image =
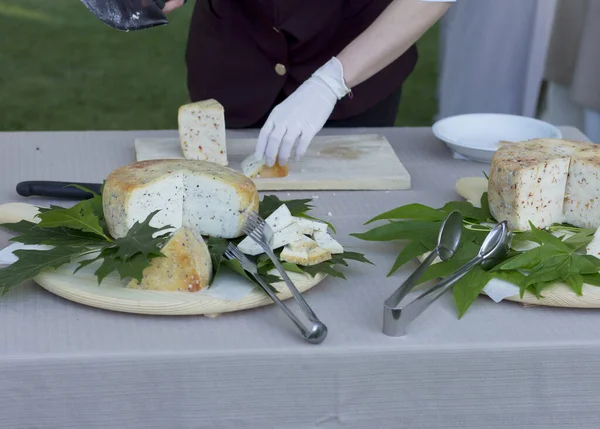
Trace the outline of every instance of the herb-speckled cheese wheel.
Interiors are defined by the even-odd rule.
[[[600,228],[600,146],[591,143],[577,142],[560,139],[535,139],[518,143],[505,144],[498,149],[492,158],[488,186],[488,200],[491,213],[497,221],[507,221],[510,229],[517,230],[529,230],[529,220],[538,228],[544,228],[556,223],[566,222],[578,227],[589,228]]]
[[[128,287],[137,289],[164,291],[196,292],[207,288],[212,276],[212,262],[208,247],[202,238],[197,238],[191,229],[185,227],[176,231],[161,250],[164,256],[153,258],[150,265],[144,270],[142,281],[131,280]]]
[[[259,199],[256,187],[252,180],[240,173],[227,167],[204,161],[180,160],[151,160],[138,162],[118,168],[109,175],[103,188],[103,209],[110,234],[115,238],[124,237],[135,222],[142,222],[153,212],[159,210],[150,223],[154,227],[173,226],[173,231],[185,226],[191,228],[196,235],[200,235],[224,238],[236,238],[243,235],[242,227],[247,217],[248,211],[258,211]]]

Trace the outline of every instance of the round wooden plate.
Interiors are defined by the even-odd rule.
[[[582,296],[578,296],[569,286],[564,283],[556,283],[544,289],[542,299],[526,291],[522,299],[518,294],[504,299],[511,301],[522,303],[526,305],[548,306],[578,308],[600,308],[600,287],[586,284],[583,285]],[[466,177],[458,180],[456,184],[456,191],[459,195],[479,207],[480,200],[483,192],[487,191],[487,179],[479,177]]]
[[[234,301],[222,299],[199,293],[146,291],[126,288],[125,283],[114,276],[109,276],[99,286],[95,277],[82,271],[73,275],[72,270],[60,269],[41,274],[34,278],[35,282],[48,291],[69,300],[89,306],[115,311],[140,314],[165,315],[196,315],[215,316],[222,313],[238,311],[271,304],[274,302],[260,288],[256,288],[242,299]],[[9,203],[0,206],[0,223],[11,223],[23,220],[33,221],[38,211],[33,205],[21,203]],[[289,276],[300,292],[305,292],[320,283],[327,276],[322,274],[313,277],[288,271]],[[246,281],[237,275],[223,275],[216,280],[214,286],[221,286],[225,283],[244,282]],[[277,295],[282,301],[291,298],[291,293],[283,282],[272,285],[282,292]]]

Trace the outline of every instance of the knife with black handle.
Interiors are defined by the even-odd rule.
[[[89,183],[80,183],[53,181],[25,181],[17,184],[16,191],[19,195],[26,197],[36,196],[63,199],[67,199],[82,200],[92,198],[93,194],[90,193],[71,185],[79,185],[99,194],[101,193],[101,184]]]

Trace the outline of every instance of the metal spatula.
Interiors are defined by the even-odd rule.
[[[109,26],[115,29],[123,31],[134,31],[167,24],[168,22],[162,11],[165,4],[165,0],[80,0],[96,17]]]

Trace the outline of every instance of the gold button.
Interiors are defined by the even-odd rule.
[[[283,64],[279,63],[275,65],[275,70],[278,75],[282,76],[286,74],[286,68]]]

